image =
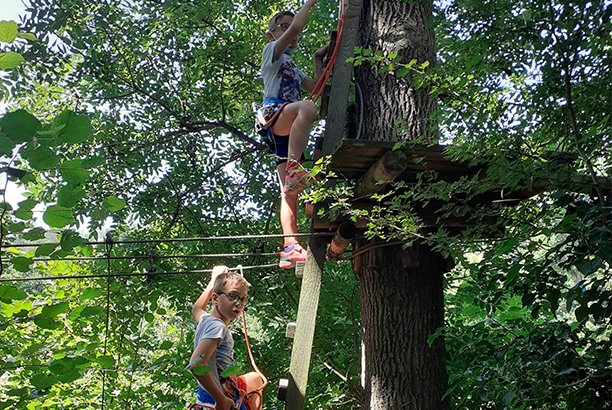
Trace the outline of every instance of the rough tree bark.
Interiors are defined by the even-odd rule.
[[[364,387],[362,409],[417,409],[426,410],[447,409],[448,405],[441,399],[447,389],[443,338],[438,336],[429,347],[428,339],[444,321],[444,310],[442,273],[447,269],[446,261],[426,245],[416,245],[403,251],[400,246],[382,247],[365,254],[354,262],[360,281],[362,324],[363,331],[362,340],[362,383]]]
[[[437,101],[431,98],[428,88],[414,89],[411,83],[412,75],[400,78],[393,74],[379,74],[369,63],[355,67],[356,83],[362,88],[364,101],[362,139],[390,141],[411,140],[423,138],[428,142],[437,142],[438,138],[437,130],[431,126],[436,122],[431,120],[437,111]],[[364,0],[359,35],[359,44],[365,49],[372,49],[374,53],[381,51],[384,55],[397,54],[400,62],[406,64],[413,60],[419,65],[428,61],[432,67],[435,63],[435,39],[433,29],[427,27],[428,20],[431,16],[432,0],[415,0],[411,1],[399,0]],[[401,121],[399,128],[395,121]]]
[[[447,388],[443,337],[438,337],[430,347],[427,340],[444,322],[442,277],[449,267],[444,258],[425,244],[416,244],[404,251],[400,247],[381,247],[356,257],[354,269],[360,280],[361,293],[363,346],[362,353],[362,382],[364,389],[362,409],[445,410],[449,405],[442,398]],[[437,105],[426,88],[414,89],[410,75],[400,78],[392,74],[379,74],[377,69],[366,63],[355,68],[355,78],[363,93],[363,118],[362,139],[391,141],[420,140],[436,143],[438,136],[435,124]],[[395,53],[404,65],[414,59],[420,64],[428,60],[432,67],[435,63],[435,44],[433,31],[427,24],[432,8],[432,0],[364,0],[360,29],[360,46],[387,54]]]

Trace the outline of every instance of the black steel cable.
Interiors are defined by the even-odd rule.
[[[119,277],[132,277],[153,276],[176,275],[203,274],[208,273],[212,273],[212,269],[208,269],[204,270],[182,271],[154,272],[133,273],[117,274],[82,275],[59,276],[55,277],[44,276],[46,277],[18,278],[0,278],[0,283],[5,282],[17,282],[51,280],[74,279],[106,278]],[[273,264],[250,266],[243,266],[242,269],[247,270],[260,269],[278,267],[277,263]],[[231,268],[228,270],[233,271],[238,270],[238,268]]]
[[[231,258],[246,257],[279,256],[278,252],[273,253],[250,253],[228,254],[203,254],[189,255],[185,254],[179,255],[156,255],[154,259],[171,259],[175,258],[180,259],[194,259],[217,258]],[[32,261],[37,262],[66,261],[85,261],[108,260],[106,259],[115,260],[129,260],[150,259],[149,255],[146,256],[136,255],[135,256],[97,257],[77,257],[61,258],[39,257],[32,258]]]
[[[314,233],[279,234],[253,235],[241,235],[233,236],[211,237],[185,238],[170,238],[158,239],[113,241],[113,245],[122,244],[135,244],[158,243],[185,242],[210,241],[231,240],[257,239],[270,238],[297,237],[326,236],[334,236],[335,232],[316,232]],[[56,245],[61,245],[58,241],[57,243],[26,243],[5,245],[5,244],[0,245],[0,248],[8,248],[13,247],[17,248],[22,247],[33,247],[45,244]],[[81,243],[82,246],[91,245],[105,245],[107,241],[90,241]]]

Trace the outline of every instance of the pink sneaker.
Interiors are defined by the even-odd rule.
[[[280,258],[279,267],[284,269],[287,268],[291,268],[294,264],[295,261],[305,261],[306,259],[307,251],[303,249],[297,241],[292,243],[285,245],[284,250],[280,252]]]
[[[288,160],[286,167],[286,172],[284,184],[283,189],[284,192],[288,192],[293,191],[297,189],[302,189],[311,182],[311,178],[309,176],[309,172],[304,168],[301,165],[298,161]]]

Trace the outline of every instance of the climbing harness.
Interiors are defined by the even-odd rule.
[[[340,41],[344,26],[347,6],[347,0],[341,0],[339,3],[339,14],[337,30],[337,37],[333,51],[322,73],[314,87],[308,99],[316,103],[322,93],[326,83],[330,76],[334,65],[337,54]],[[291,103],[287,101],[283,102],[278,100],[267,105],[265,100],[261,105],[253,102],[253,111],[256,115],[255,128],[256,132],[261,134],[271,126],[286,105]]]

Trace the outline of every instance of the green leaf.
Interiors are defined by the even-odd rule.
[[[59,129],[58,136],[59,142],[71,144],[79,143],[84,141],[93,134],[91,124],[89,118],[86,116],[80,116],[69,110],[65,110],[57,117],[56,117],[52,124],[52,128]]]
[[[12,21],[0,21],[0,42],[11,43],[17,38],[18,34],[18,26],[16,22]]]
[[[106,355],[102,355],[104,356],[98,356],[93,360],[103,366],[103,368],[109,369],[114,367],[113,366],[115,365],[115,361],[113,357]]]
[[[399,78],[403,78],[407,76],[409,72],[409,68],[402,66],[396,72],[396,76]]]
[[[52,253],[54,252],[58,245],[49,243],[50,244],[43,244],[38,247],[35,252],[35,256],[39,257],[42,256],[48,256]]]
[[[56,375],[65,374],[74,370],[75,364],[74,359],[69,357],[65,357],[54,361],[49,365],[49,370]]]
[[[235,374],[240,371],[240,366],[236,365],[233,365],[224,370],[221,375],[223,377],[229,377]]]
[[[26,33],[20,32],[19,35],[19,37],[25,39],[33,41],[36,41],[37,39],[35,35],[31,33]]]
[[[159,347],[159,349],[164,350],[166,350],[173,346],[173,343],[170,341],[164,341]]]
[[[515,395],[513,392],[509,391],[505,393],[503,397],[503,402],[506,406],[511,407],[511,404],[513,399]]]
[[[27,394],[28,394],[28,389],[25,387],[21,387],[23,388],[18,388],[12,389],[6,392],[7,395],[9,396],[16,397],[23,396]]]
[[[104,312],[104,308],[96,306],[88,306],[81,311],[80,316],[83,317],[90,317],[94,316],[99,315]]]
[[[4,154],[6,156],[12,156],[13,149],[15,148],[15,142],[2,133],[0,133],[0,153]]]
[[[48,305],[44,306],[42,310],[41,315],[45,317],[53,317],[59,315],[59,314],[67,312],[67,311],[69,307],[69,303],[67,302],[62,302],[52,305]]]
[[[45,229],[40,227],[37,227],[30,230],[24,234],[24,239],[32,241],[43,239],[45,238],[46,231]]]
[[[152,313],[148,312],[144,315],[145,320],[150,323],[154,321],[154,315]]]
[[[23,155],[25,159],[27,159],[31,167],[37,170],[43,170],[55,168],[59,162],[59,157],[50,149],[46,147],[37,147],[25,150],[24,149]]]
[[[99,297],[102,293],[100,289],[92,288],[86,288],[88,289],[84,289],[80,297],[78,298],[82,301],[93,299]]]
[[[60,165],[60,173],[63,179],[70,184],[74,185],[78,185],[84,182],[89,177],[89,172],[83,169],[82,160],[78,159],[67,161]]]
[[[521,269],[522,265],[518,264],[514,264],[510,269],[504,283],[504,287],[507,287],[517,275]]]
[[[583,322],[588,318],[589,314],[589,309],[586,303],[582,303],[575,311],[575,316],[578,322],[582,323]]]
[[[57,382],[57,380],[55,377],[46,375],[39,373],[40,374],[36,374],[30,379],[30,383],[35,387],[39,389],[45,389],[51,386]]]
[[[435,339],[443,333],[444,327],[438,327],[440,328],[436,329],[435,333],[429,336],[428,339],[428,345],[430,348]]]
[[[502,255],[504,254],[518,244],[518,240],[517,239],[513,237],[506,240],[500,247],[498,251],[498,255]]]
[[[482,309],[477,306],[471,305],[466,305],[468,306],[464,306],[462,310],[462,314],[470,316],[482,312]]]
[[[58,375],[57,378],[60,382],[68,384],[72,383],[73,381],[77,380],[82,377],[82,375],[79,371],[75,369],[67,373]]]
[[[27,199],[18,203],[19,207],[20,210],[29,211],[33,209],[37,204],[37,202],[31,199]]]
[[[22,232],[26,227],[25,223],[21,222],[17,223],[14,223],[9,225],[8,228],[9,232]]]
[[[53,228],[62,228],[74,222],[73,216],[71,211],[57,205],[55,205],[47,208],[43,215],[43,221]]]
[[[26,292],[20,289],[18,289],[10,285],[0,285],[0,300],[6,303],[10,303],[13,300],[24,300],[27,296]]]
[[[24,220],[28,220],[32,219],[33,215],[33,212],[29,211],[18,210],[14,211],[14,216],[19,219]]]
[[[73,248],[80,245],[85,241],[77,233],[71,230],[67,230],[61,234],[60,243],[62,250],[67,251],[72,251]]]
[[[67,209],[72,208],[82,199],[85,197],[86,193],[84,189],[81,186],[75,187],[71,185],[66,185],[59,190],[58,195],[58,205]]]
[[[62,325],[62,323],[49,318],[41,317],[43,316],[39,315],[35,317],[34,322],[36,325],[43,329],[52,330],[59,329]]]
[[[33,115],[22,109],[6,114],[0,119],[0,126],[6,136],[16,143],[28,142],[33,140],[37,133],[42,127],[40,123]]]
[[[119,210],[125,207],[126,204],[125,201],[114,196],[108,196],[104,201],[102,205],[104,209],[108,210],[110,212],[114,212]]]
[[[16,257],[11,259],[11,263],[13,264],[14,269],[15,269],[21,272],[28,272],[30,268],[30,266],[33,262],[31,258],[21,257]]]
[[[12,69],[16,67],[20,64],[25,61],[22,55],[18,53],[12,52],[6,53],[0,53],[0,69],[4,70],[8,70]]]
[[[197,365],[199,366],[195,366],[192,370],[193,374],[197,376],[201,376],[207,374],[211,371],[211,367],[207,365]]]

